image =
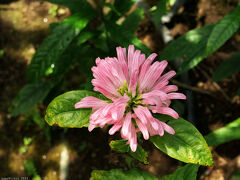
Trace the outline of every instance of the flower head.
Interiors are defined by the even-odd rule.
[[[134,46],[130,45],[127,53],[125,48],[117,47],[117,57],[112,58],[108,57],[104,59],[96,58],[96,66],[92,67],[93,77],[92,83],[94,86],[94,90],[100,92],[110,100],[105,101],[91,96],[83,98],[81,101],[75,104],[75,108],[92,108],[93,112],[90,118],[89,132],[91,131],[97,126],[103,127],[107,124],[113,124],[109,131],[111,135],[121,129],[121,135],[123,139],[127,139],[132,151],[136,151],[137,147],[137,132],[141,131],[145,140],[149,139],[149,136],[158,135],[163,136],[165,130],[170,134],[175,134],[175,130],[165,123],[160,121],[152,116],[152,113],[159,113],[169,115],[176,119],[179,117],[176,111],[170,108],[171,99],[186,99],[185,95],[181,93],[174,93],[178,88],[174,85],[168,85],[170,79],[176,74],[175,71],[170,71],[162,76],[162,74],[167,65],[167,61],[156,62],[152,62],[157,55],[155,53],[151,54],[146,60],[144,55],[138,50],[134,50]]]

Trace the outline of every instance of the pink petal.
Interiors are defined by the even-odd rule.
[[[89,132],[91,132],[96,126],[90,123],[88,127]]]
[[[165,131],[169,133],[170,134],[174,135],[175,133],[174,129],[165,123],[164,122],[160,122],[162,125]]]
[[[122,131],[121,131],[123,135],[123,136],[127,137],[127,136],[131,129],[130,130],[131,126],[131,117],[132,119],[131,114],[130,112],[128,113],[127,114],[124,120],[123,119]]]
[[[95,97],[90,96],[88,97],[83,98],[80,102],[79,102],[75,104],[75,109],[80,108],[99,108],[107,105],[108,103]]]
[[[146,126],[143,124],[142,123],[140,120],[136,119],[135,120],[136,122],[138,127],[142,133],[145,140],[148,140],[149,138],[148,130]]]
[[[112,135],[119,130],[122,126],[122,121],[119,121],[119,122],[113,125],[109,131],[109,134]]]
[[[177,74],[176,73],[176,72],[172,70],[168,72],[162,76],[159,80],[161,83],[161,81],[165,81],[170,79]]]
[[[168,61],[164,61],[160,62],[156,62],[152,65],[150,67],[146,73],[144,78],[143,78],[142,82],[138,82],[140,83],[140,89],[143,90],[147,88],[149,90],[151,90],[154,85],[157,81],[162,73],[166,67],[168,63],[166,62]]]
[[[145,75],[150,66],[154,59],[157,55],[156,53],[152,53],[145,61],[141,66],[140,70],[139,81],[140,82],[142,82],[144,77],[145,77]]]
[[[137,137],[135,128],[132,124],[131,129],[131,138],[129,139],[130,143],[130,147],[133,152],[135,152],[137,149]]]
[[[165,87],[161,88],[161,92],[162,91],[166,93],[176,91],[178,90],[178,87],[175,85],[169,85],[167,86],[163,86]]]
[[[145,92],[142,96],[143,99],[147,99],[151,97],[159,97],[162,101],[166,100],[168,96],[165,92],[158,90],[153,90],[153,91],[146,93]]]
[[[184,94],[180,93],[169,93],[168,96],[169,99],[186,99],[186,96]]]
[[[137,108],[133,108],[134,111],[136,115],[143,123],[143,124],[147,124],[147,119],[145,115],[144,110],[143,111],[142,106],[138,106]]]
[[[158,107],[154,108],[154,106],[152,109],[156,110],[152,112],[156,112],[155,111],[162,114],[164,114],[169,115],[176,119],[180,118],[179,117],[178,113],[172,109],[168,107]]]
[[[128,50],[128,66],[132,64],[134,53],[134,45],[129,45]]]

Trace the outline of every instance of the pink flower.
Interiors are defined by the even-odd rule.
[[[112,134],[121,129],[121,135],[123,139],[127,139],[132,151],[136,151],[137,147],[137,132],[141,131],[145,140],[149,139],[149,136],[158,135],[163,136],[165,131],[172,135],[175,133],[174,129],[165,123],[160,121],[152,116],[152,113],[159,113],[169,115],[176,119],[179,117],[177,112],[170,108],[171,99],[186,99],[185,95],[181,93],[173,93],[173,91],[177,91],[177,86],[173,85],[168,85],[170,79],[176,74],[175,71],[170,71],[162,76],[162,74],[168,63],[165,60],[160,62],[152,62],[157,55],[153,52],[145,61],[145,55],[138,50],[134,50],[134,46],[130,44],[127,55],[126,48],[117,47],[117,57],[112,58],[108,57],[102,60],[99,58],[96,59],[97,66],[92,67],[94,79],[91,81],[94,86],[94,90],[99,92],[109,99],[105,101],[94,97],[85,97],[79,102],[75,104],[75,108],[92,108],[93,112],[90,118],[89,132],[91,131],[97,126],[103,127],[107,124],[113,124],[108,133],[112,135]]]

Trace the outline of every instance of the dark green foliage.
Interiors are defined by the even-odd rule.
[[[228,77],[237,72],[240,71],[240,52],[238,52],[234,54],[229,58],[227,59],[219,66],[218,66],[213,75],[212,80],[213,81],[218,81],[224,78]]]
[[[129,145],[126,144],[127,141],[125,140],[117,140],[115,141],[111,141],[110,144],[111,149],[120,153],[128,153],[134,158],[145,164],[148,164],[147,158],[148,156],[147,152],[145,152],[143,148],[139,145],[138,146],[136,152],[132,152],[129,146]]]
[[[30,84],[29,84],[24,87],[19,93],[17,97],[15,99],[13,103],[14,107],[15,107],[13,111],[12,110],[12,115],[15,116],[21,113],[23,113],[29,110],[29,108],[30,108],[38,103],[42,102],[52,88],[53,88],[54,84],[49,82],[44,83],[42,82],[38,82]]]
[[[199,165],[188,164],[183,167],[178,168],[173,174],[169,175],[163,177],[162,180],[196,180],[197,178],[197,173],[199,166]]]

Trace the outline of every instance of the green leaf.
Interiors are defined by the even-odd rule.
[[[28,84],[23,88],[21,90],[16,97],[13,102],[14,107],[15,107],[11,113],[14,116],[19,115],[17,114],[23,113],[27,111],[32,107],[37,104],[42,102],[54,85],[53,83],[35,82],[37,83]]]
[[[208,145],[213,146],[217,146],[224,143],[237,139],[240,139],[240,118],[238,118],[238,119],[228,124],[224,127],[214,131],[206,136],[205,137],[206,142],[207,140]]]
[[[112,3],[110,3],[104,2],[104,6],[107,6],[108,7],[119,16],[121,16],[121,14]]]
[[[145,53],[150,53],[150,50],[138,39],[134,33],[137,27],[137,25],[140,19],[142,18],[142,11],[140,10],[134,10],[136,11],[132,12],[132,16],[131,13],[125,20],[122,25],[115,24],[114,22],[109,21],[106,23],[107,31],[109,32],[111,39],[112,40],[118,44],[124,47],[128,47],[130,43],[131,44],[134,44],[137,48],[141,50]],[[132,22],[132,18],[137,16],[136,20],[134,20],[133,25],[134,26],[130,28],[126,28],[126,27],[130,22],[131,19]],[[129,19],[127,18],[130,18],[130,21]],[[141,18],[140,17],[141,15]]]
[[[239,28],[240,26],[240,6],[238,6],[231,12],[226,15],[217,23],[212,31],[207,43],[207,48],[206,50],[208,55],[212,54],[215,51],[221,47]]]
[[[147,160],[148,155],[146,151],[139,145],[138,144],[136,152],[132,152],[129,146],[129,145],[126,144],[126,140],[117,140],[115,141],[111,141],[109,145],[110,145],[111,149],[117,152],[122,153],[128,153],[134,158],[145,164],[149,164]]]
[[[57,125],[61,127],[77,128],[86,127],[89,125],[89,118],[92,112],[92,110],[88,108],[85,108],[75,109],[74,105],[78,102],[83,98],[89,96],[100,97],[97,93],[89,91],[83,90],[77,90],[75,91],[71,91],[63,94],[55,98],[48,106],[46,112],[45,119],[48,124],[52,126],[53,125]]]
[[[240,52],[238,52],[234,54],[229,58],[227,59],[219,66],[218,66],[213,75],[212,81],[215,82],[213,81],[218,81],[227,77],[228,77],[237,72],[240,71]]]
[[[164,134],[164,136],[152,136],[150,139],[158,149],[159,149],[171,157],[177,159],[186,163],[201,164],[199,165],[209,166],[213,165],[212,156],[212,155],[208,146],[205,140],[198,130],[190,123],[185,120],[181,118],[178,118],[180,119],[169,121],[168,123],[175,131],[175,135],[171,135],[167,133]]]
[[[155,26],[158,26],[161,21],[162,16],[166,14],[168,11],[166,7],[166,5],[168,1],[169,0],[159,0],[157,5],[157,9],[152,13]]]
[[[123,14],[129,11],[132,6],[136,1],[137,0],[131,0],[125,1],[119,0],[115,0],[114,3],[114,5],[121,14]]]
[[[44,41],[39,48],[33,58],[29,67],[27,71],[27,76],[29,81],[32,82],[37,81],[44,77],[46,72],[49,68],[55,64],[74,38],[77,34],[78,34],[72,26],[65,24],[61,24],[63,25],[58,25],[53,31]]]
[[[37,51],[32,60],[27,72],[27,77],[30,82],[34,82],[39,80],[43,77],[48,75],[52,73],[51,68],[55,71],[58,71],[58,68],[63,68],[60,66],[55,65],[60,61],[66,61],[68,60],[62,59],[62,57],[67,50],[69,51],[68,47],[69,48],[71,43],[80,32],[83,28],[85,28],[88,22],[92,17],[93,16],[89,16],[83,17],[81,14],[77,13],[79,14],[75,14],[64,20],[62,24],[58,25],[54,28],[52,32],[43,42]]]
[[[90,180],[157,180],[157,178],[152,175],[151,175],[147,173],[134,168],[135,169],[130,169],[129,171],[125,171],[121,169],[113,169],[108,171],[100,170],[93,170],[91,174]]]
[[[192,68],[197,65],[200,61],[207,57],[206,50],[206,45],[208,38],[214,27],[214,24],[210,24],[212,25],[204,26],[204,27],[192,30],[185,34],[185,35],[181,36],[175,40],[174,40],[166,47],[162,53],[161,59],[165,59],[169,61],[179,58],[183,58],[185,60],[184,61],[180,67],[178,73],[181,73],[186,71]]]
[[[163,177],[162,180],[196,180],[197,178],[197,173],[199,166],[199,165],[188,164],[183,167],[178,168],[173,174],[169,175]]]
[[[127,16],[127,17],[123,22],[121,28],[126,30],[127,29],[129,33],[135,33],[135,32],[138,27],[140,21],[144,16],[144,10],[142,9],[136,9],[136,10],[132,12],[132,13]]]

